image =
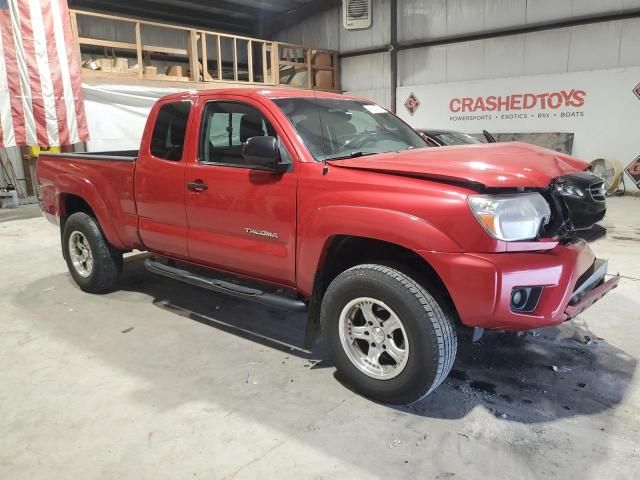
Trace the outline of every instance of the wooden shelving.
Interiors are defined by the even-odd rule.
[[[340,91],[337,52],[298,45],[154,22],[131,18],[77,10],[70,10],[70,17],[78,54],[83,59],[82,80],[91,83],[117,83],[170,86],[175,83],[182,85],[187,81],[195,88],[208,88],[251,85],[282,86],[333,91]],[[79,28],[79,21],[84,17],[89,17],[95,22],[118,22],[131,27],[131,32],[126,28],[125,35],[114,34],[112,38],[95,38],[88,35]],[[168,35],[185,35],[187,47],[154,45],[155,41],[144,38],[144,27],[167,30]]]

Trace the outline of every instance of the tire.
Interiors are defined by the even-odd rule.
[[[78,212],[69,216],[64,225],[62,237],[62,247],[69,271],[76,284],[84,291],[92,293],[102,293],[111,291],[116,288],[123,264],[122,253],[108,244],[96,220],[86,213]]]
[[[376,264],[362,264],[349,269],[337,276],[330,284],[322,300],[321,323],[324,339],[330,356],[343,379],[357,391],[374,400],[394,404],[409,404],[426,396],[442,383],[452,368],[457,348],[457,336],[451,314],[445,312],[434,298],[426,289],[400,270]],[[371,353],[378,362],[362,357]],[[384,344],[373,343],[383,338]],[[397,328],[397,318],[401,327]],[[376,318],[379,326],[376,331]]]

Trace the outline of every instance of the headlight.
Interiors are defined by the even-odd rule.
[[[566,183],[560,183],[556,185],[556,191],[560,194],[564,196],[576,198],[580,199],[584,198],[585,194],[583,190],[580,188],[578,186]]]
[[[468,202],[474,214],[488,233],[496,239],[507,241],[512,241],[534,239],[538,234],[542,226],[548,223],[550,216],[549,206],[545,199],[538,193],[521,193],[519,194],[482,195],[468,196]]]

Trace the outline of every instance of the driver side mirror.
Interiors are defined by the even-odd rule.
[[[242,151],[243,157],[249,166],[256,169],[264,170],[268,170],[281,173],[287,170],[289,164],[281,162],[280,152],[277,138],[273,136],[257,136],[248,138],[244,144]]]

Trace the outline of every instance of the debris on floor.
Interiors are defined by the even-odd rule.
[[[402,442],[400,442],[402,441],[397,439],[392,442],[393,443],[387,444],[387,448],[392,449],[400,446]]]

